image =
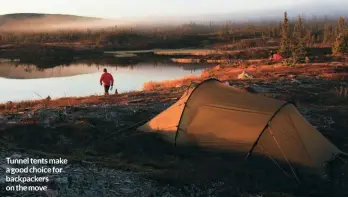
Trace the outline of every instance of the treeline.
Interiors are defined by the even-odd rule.
[[[300,62],[309,61],[308,54],[308,50],[314,43],[318,43],[327,44],[331,47],[334,54],[347,53],[348,51],[348,37],[347,26],[343,17],[340,17],[336,24],[333,26],[329,24],[325,24],[322,30],[318,31],[314,35],[312,30],[307,28],[304,24],[302,18],[299,16],[295,24],[290,24],[286,12],[284,14],[284,19],[281,25],[280,32],[281,37],[280,44],[278,52],[279,53],[286,58],[287,64],[294,64]]]
[[[176,27],[156,28],[128,28],[128,29],[113,27],[107,29],[78,31],[70,30],[63,30],[55,32],[5,32],[0,30],[0,45],[11,44],[42,44],[53,43],[70,44],[72,43],[95,47],[106,47],[118,49],[135,49],[158,48],[198,47],[208,46],[212,44],[226,42],[233,43],[237,43],[243,40],[251,39],[250,43],[239,47],[260,47],[267,45],[266,40],[274,40],[273,45],[279,45],[279,40],[284,39],[284,24],[280,21],[275,21],[271,22],[265,22],[242,24],[228,22],[224,24],[215,24],[211,23],[205,24],[191,23]],[[334,20],[325,18],[312,20],[305,20],[300,18],[296,21],[286,19],[286,31],[288,36],[297,37],[301,36],[301,43],[307,46],[314,45],[330,46],[334,44],[339,36],[347,26],[343,17]]]

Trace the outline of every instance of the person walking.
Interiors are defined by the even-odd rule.
[[[109,89],[111,90],[112,90],[114,82],[114,80],[112,74],[108,73],[106,67],[103,71],[105,72],[101,75],[100,80],[100,85],[103,85],[104,83],[104,89],[105,93],[103,94],[108,95],[109,95]],[[111,89],[110,88],[111,86]]]

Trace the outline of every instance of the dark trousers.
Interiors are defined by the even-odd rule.
[[[109,94],[110,85],[104,85],[104,88],[105,94]]]

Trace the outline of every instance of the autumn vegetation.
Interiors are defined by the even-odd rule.
[[[113,27],[96,30],[64,30],[53,32],[22,32],[0,31],[1,56],[16,58],[20,56],[29,63],[38,62],[37,57],[43,60],[47,57],[64,62],[72,62],[75,56],[81,56],[97,58],[98,63],[108,64],[111,60],[102,58],[104,50],[146,50],[146,54],[151,53],[155,56],[179,56],[170,60],[184,63],[188,63],[193,60],[199,62],[215,63],[220,65],[211,69],[207,69],[199,76],[190,75],[181,79],[174,79],[161,82],[149,82],[144,84],[144,90],[154,90],[165,89],[187,85],[194,81],[200,81],[204,79],[213,77],[225,80],[234,78],[243,70],[268,73],[280,65],[269,67],[268,59],[270,50],[280,54],[285,58],[280,66],[290,74],[291,72],[302,73],[301,69],[304,64],[311,67],[320,76],[319,71],[327,71],[330,76],[334,71],[335,67],[323,68],[323,64],[332,61],[341,61],[348,51],[348,37],[347,24],[343,16],[338,19],[324,18],[305,19],[299,16],[295,19],[289,19],[285,11],[283,20],[244,24],[229,22],[222,24],[204,24],[192,23],[174,27],[142,28],[126,28]],[[115,59],[111,61],[129,60],[136,61],[137,59],[142,60],[142,56]],[[76,99],[65,100],[64,105],[82,103]],[[179,48],[194,48],[186,50],[176,50]],[[297,68],[291,68],[293,65],[302,65]],[[345,94],[345,90],[336,91]],[[151,49],[167,49],[165,50],[149,50]],[[46,59],[44,65],[48,64]]]

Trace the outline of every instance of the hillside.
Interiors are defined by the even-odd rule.
[[[87,17],[71,15],[55,14],[26,13],[15,13],[13,14],[0,15],[0,26],[1,30],[6,31],[40,31],[44,30],[46,31],[50,30],[65,29],[81,29],[103,27],[115,26],[115,21],[92,17]]]
[[[14,14],[10,14],[0,15],[0,23],[3,23],[4,21],[11,20],[19,20],[34,19],[48,17],[53,17],[64,20],[87,20],[101,19],[102,18],[88,17],[72,15],[56,14],[51,14],[33,13],[12,13]]]

